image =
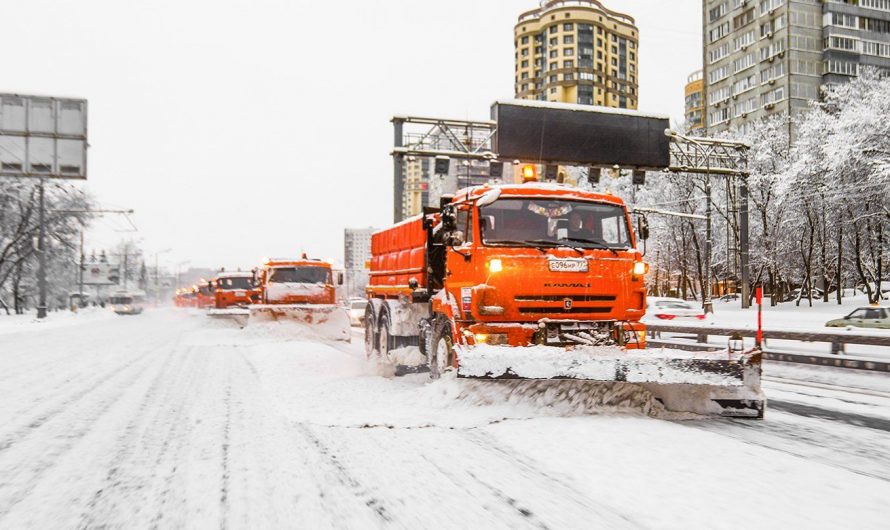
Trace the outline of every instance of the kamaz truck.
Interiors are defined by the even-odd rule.
[[[642,384],[670,410],[744,417],[763,417],[764,399],[760,389],[760,352],[695,353],[646,348],[646,326],[640,322],[646,308],[646,269],[626,204],[615,196],[554,184],[531,182],[521,184],[475,186],[443,198],[439,207],[373,234],[365,327],[366,354],[388,359],[395,350],[418,346],[434,379],[450,371],[463,378],[506,379],[573,379]]]

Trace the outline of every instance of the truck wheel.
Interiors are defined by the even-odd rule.
[[[372,319],[366,318],[364,324],[364,341],[366,357],[370,358],[377,352],[377,339],[374,328]]]
[[[389,318],[386,314],[381,316],[379,328],[378,329],[378,349],[380,357],[385,360],[389,360],[389,352],[394,349],[394,342],[390,333]]]
[[[442,320],[436,323],[431,336],[430,350],[428,355],[428,359],[431,379],[437,379],[447,371],[453,367],[453,343],[451,327],[447,320]]]

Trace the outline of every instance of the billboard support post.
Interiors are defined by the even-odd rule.
[[[47,317],[47,303],[46,266],[45,237],[45,182],[42,177],[39,181],[39,186],[38,193],[39,197],[38,214],[38,267],[37,273],[38,287],[38,295],[37,318],[40,319]]]

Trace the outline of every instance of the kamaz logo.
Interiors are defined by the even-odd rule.
[[[591,286],[590,284],[574,283],[545,283],[544,286],[546,288],[590,288]]]
[[[564,309],[567,311],[571,310],[573,306],[573,300],[569,298],[565,298],[563,302],[564,302]]]

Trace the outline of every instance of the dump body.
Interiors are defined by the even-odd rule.
[[[452,369],[462,378],[578,379],[673,385],[699,385],[699,395],[716,396],[696,408],[683,402],[684,410],[710,413],[719,408],[725,415],[760,416],[763,410],[759,384],[760,357],[752,352],[717,357],[645,350],[646,328],[640,321],[646,311],[645,275],[648,269],[638,249],[629,213],[620,198],[560,185],[532,183],[517,185],[481,186],[461,191],[437,212],[429,212],[373,234],[368,293],[369,303],[365,318],[366,351],[397,361],[406,346],[419,346],[433,375]],[[727,395],[739,395],[737,406],[713,405],[719,401],[728,405]],[[679,403],[671,392],[670,402]]]

